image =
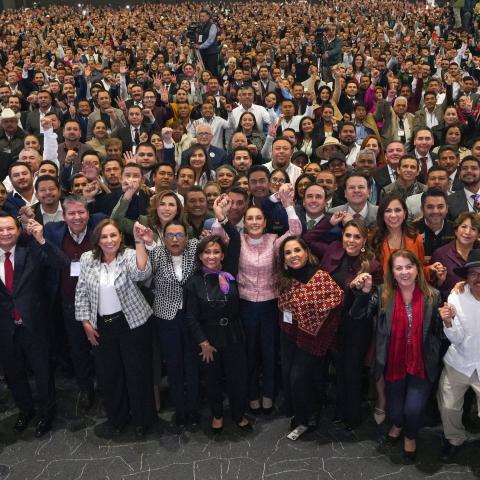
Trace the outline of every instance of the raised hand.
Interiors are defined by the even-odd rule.
[[[28,234],[33,236],[37,242],[41,244],[45,243],[45,240],[43,234],[43,226],[38,222],[33,219],[30,219],[27,224],[26,226],[26,230]]]
[[[443,306],[438,309],[438,311],[442,320],[447,328],[449,328],[452,326],[453,318],[455,317],[456,313],[455,307],[452,305],[444,302]]]
[[[354,280],[351,282],[350,287],[355,289],[360,290],[364,293],[370,293],[372,288],[373,284],[372,276],[368,273],[360,273],[360,274],[356,276]]]
[[[129,163],[131,162],[136,163],[136,159],[135,156],[132,151],[126,151],[123,155],[123,157],[125,161],[125,163]]]
[[[134,225],[133,230],[133,234],[135,241],[139,241],[144,243],[150,246],[153,242],[153,233],[151,229],[143,225],[137,221]]]

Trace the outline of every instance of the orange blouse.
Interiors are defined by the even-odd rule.
[[[407,250],[415,254],[420,261],[421,265],[425,265],[425,257],[423,237],[421,235],[417,235],[415,240],[408,236],[404,236],[402,243],[402,248]],[[382,245],[382,251],[380,260],[383,267],[383,271],[386,272],[389,259],[391,255],[396,250],[389,247],[387,239],[385,239]]]

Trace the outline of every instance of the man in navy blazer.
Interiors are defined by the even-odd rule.
[[[479,160],[472,156],[467,156],[462,159],[459,167],[460,179],[463,184],[463,189],[454,192],[448,196],[448,218],[454,222],[460,213],[467,211],[480,211],[480,160]]]
[[[53,378],[49,366],[49,356],[46,313],[44,267],[48,265],[55,265],[59,268],[65,264],[65,258],[58,248],[44,239],[42,226],[32,219],[27,223],[26,230],[29,235],[23,236],[17,218],[6,212],[0,212],[0,361],[3,366],[8,386],[12,393],[16,405],[19,409],[19,414],[14,427],[16,431],[22,432],[35,415],[33,396],[29,385],[28,372],[29,367],[33,371],[37,391],[39,418],[35,433],[38,438],[50,430],[54,414],[55,398]]]
[[[215,147],[211,144],[213,137],[212,131],[210,126],[206,124],[199,124],[196,128],[196,136],[198,144],[202,146],[206,150],[207,156],[207,160],[209,163],[212,170],[216,170],[221,165],[227,163],[227,153],[222,149]],[[183,152],[181,158],[181,164],[186,166],[190,154],[192,150],[192,147]]]
[[[90,240],[96,226],[106,215],[99,213],[90,216],[87,206],[87,202],[82,196],[72,195],[63,201],[63,211],[64,221],[48,223],[45,227],[45,237],[63,252],[68,259],[67,265],[61,270],[57,269],[48,269],[47,280],[50,305],[54,303],[58,293],[60,293],[61,307],[65,328],[68,338],[74,367],[80,392],[80,406],[87,411],[94,402],[93,359],[90,352],[91,346],[87,339],[82,324],[75,319],[75,290],[79,272],[79,260],[81,255],[92,248]]]

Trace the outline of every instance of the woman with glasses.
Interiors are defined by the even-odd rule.
[[[196,256],[198,240],[194,239],[189,239],[186,225],[179,220],[172,220],[163,227],[163,240],[161,244],[155,243],[153,231],[146,227],[143,236],[152,267],[154,302],[153,307],[156,330],[158,337],[162,356],[166,366],[170,394],[175,406],[175,422],[179,428],[198,424],[198,413],[197,409],[198,395],[198,366],[190,332],[185,322],[184,313],[183,288],[186,283],[197,267]]]
[[[288,175],[284,170],[280,169],[274,169],[269,176],[269,188],[271,194],[278,193],[281,186],[285,184],[290,183],[290,180]]]
[[[235,227],[227,221],[224,225],[225,230],[229,236],[228,248],[220,236],[207,236],[199,244],[197,250],[198,269],[189,280],[185,288],[186,308],[186,318],[196,342],[200,349],[201,368],[206,388],[206,393],[212,414],[211,429],[213,433],[220,434],[224,426],[223,411],[223,384],[225,384],[228,395],[232,418],[235,423],[242,431],[249,432],[253,430],[245,414],[247,406],[248,378],[245,338],[239,314],[239,295],[236,280],[240,250],[240,236]],[[220,201],[216,201],[214,207],[217,217],[226,219],[231,205],[231,200],[225,195]]]

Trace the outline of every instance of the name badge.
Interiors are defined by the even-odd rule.
[[[398,136],[400,137],[404,137],[405,135],[405,131],[403,129],[399,129],[398,132]]]
[[[203,35],[199,35],[198,38],[198,43],[203,43]]]
[[[293,324],[293,319],[292,312],[286,311],[284,311],[283,314],[283,321],[284,323]]]
[[[80,275],[81,267],[80,262],[78,261],[72,261],[70,265],[70,276],[73,277],[77,277]]]

